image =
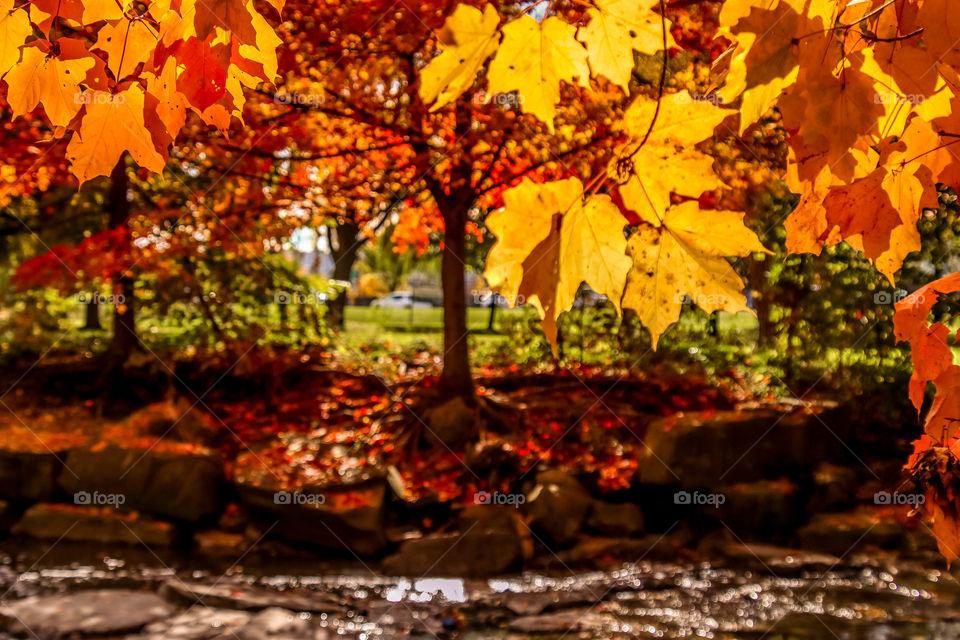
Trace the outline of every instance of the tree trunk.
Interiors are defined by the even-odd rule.
[[[749,270],[748,277],[750,286],[753,291],[754,305],[758,320],[758,345],[762,347],[770,346],[773,335],[770,318],[771,312],[766,269],[766,257],[762,260],[751,259],[749,263]]]
[[[102,326],[100,322],[99,313],[99,309],[98,292],[94,292],[94,297],[87,302],[85,312],[85,321],[84,330],[101,330]]]
[[[346,222],[337,224],[336,231],[336,247],[331,241],[331,251],[334,261],[333,279],[345,282],[349,281],[360,248],[364,242],[363,238],[358,241],[360,228],[357,224],[350,222]],[[342,290],[330,302],[328,308],[328,322],[331,327],[342,328],[344,324],[347,290]]]
[[[440,389],[446,398],[457,396],[472,398],[475,393],[470,366],[467,333],[467,314],[465,276],[467,210],[472,198],[447,196],[437,198],[445,225],[443,250],[441,268],[443,299],[444,349],[443,368],[440,379]]]
[[[111,354],[119,360],[125,360],[139,344],[136,331],[135,318],[135,279],[131,274],[119,274],[122,299],[115,300],[114,309],[113,336],[110,348]],[[128,185],[125,156],[122,156],[112,172],[107,204],[109,211],[109,228],[112,229],[126,224],[129,216]]]

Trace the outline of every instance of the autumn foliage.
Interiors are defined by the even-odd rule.
[[[941,191],[960,186],[960,162],[951,147],[960,139],[954,108],[960,98],[960,30],[948,0],[728,0],[724,3],[617,0],[536,3],[434,2],[402,3],[305,0],[263,8],[242,0],[171,0],[125,4],[118,0],[40,0],[4,5],[0,25],[0,72],[5,102],[30,134],[9,165],[21,167],[36,157],[28,138],[52,145],[66,139],[63,157],[48,173],[67,165],[80,184],[110,173],[126,155],[151,172],[162,172],[172,158],[231,176],[204,193],[225,217],[256,204],[260,237],[278,238],[298,223],[281,220],[273,204],[309,205],[316,217],[374,226],[396,211],[401,244],[422,247],[424,232],[443,229],[448,358],[468,373],[462,309],[463,236],[488,209],[487,227],[498,239],[487,260],[486,280],[509,299],[535,305],[549,339],[555,342],[558,321],[583,282],[638,315],[656,343],[690,299],[706,311],[748,311],[743,282],[729,260],[765,251],[762,240],[747,224],[714,149],[760,128],[775,109],[786,138],[787,156],[779,176],[800,201],[784,222],[790,251],[815,253],[843,241],[864,254],[893,284],[906,256],[920,248],[919,218],[924,208],[937,208]],[[928,285],[897,306],[897,336],[912,344],[915,371],[909,395],[919,410],[928,382],[937,389],[913,466],[930,451],[954,461],[960,368],[953,363],[948,325],[927,323],[933,304],[960,287],[952,276]],[[957,541],[957,497],[947,491],[933,515],[944,540]],[[668,67],[691,48],[702,72],[683,84]],[[36,283],[51,282],[57,263],[35,263]],[[655,77],[640,81],[640,63],[656,68]],[[50,179],[40,174],[30,188],[42,189]],[[53,257],[64,263],[74,255],[63,249]],[[690,28],[691,14],[710,27]]]

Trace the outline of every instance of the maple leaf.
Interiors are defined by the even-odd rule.
[[[158,100],[155,112],[171,138],[175,138],[177,134],[184,125],[186,118],[186,111],[189,105],[186,96],[176,89],[177,69],[177,64],[175,59],[169,57],[159,75],[147,74],[146,92]]]
[[[202,111],[219,101],[226,94],[227,68],[230,51],[224,46],[213,47],[210,43],[192,37],[187,40],[179,42],[175,51],[176,59],[185,67],[177,76],[176,87],[185,96],[191,105]]]
[[[519,185],[503,193],[504,207],[490,214],[486,224],[498,240],[488,255],[485,277],[490,286],[515,303],[529,302],[538,310],[546,336],[556,349],[557,319],[561,312],[571,307],[582,282],[610,299],[618,309],[630,260],[625,256],[626,242],[622,231],[626,221],[608,195],[594,195],[583,200],[583,185],[577,178],[571,178],[540,185],[526,179]]]
[[[66,126],[78,112],[84,103],[77,98],[81,95],[80,83],[83,82],[86,71],[95,65],[93,57],[75,60],[62,60],[55,56],[49,55],[37,47],[24,47],[22,59],[4,77],[10,89],[7,98],[15,117],[33,110],[38,104],[42,105],[49,121],[55,126]]]
[[[31,34],[33,29],[30,23],[28,14],[22,9],[14,9],[13,0],[0,0],[0,77],[14,66],[20,57],[20,48],[27,37]]]
[[[950,415],[940,416],[948,397],[960,401],[960,379],[950,350],[944,325],[928,326],[928,316],[934,305],[946,294],[960,291],[960,273],[954,273],[923,286],[896,304],[893,318],[896,340],[910,342],[914,369],[910,382],[910,397],[918,412],[921,407],[927,383],[933,381],[937,389],[937,397],[927,416],[927,433],[936,438],[941,438],[943,429],[960,416],[960,409],[947,411]]]
[[[503,41],[487,72],[489,92],[488,100],[497,94],[518,91],[521,109],[534,115],[546,123],[550,131],[554,131],[554,120],[560,98],[560,81],[572,82],[577,77],[583,86],[589,86],[589,69],[587,65],[587,51],[574,38],[576,28],[556,17],[549,17],[539,23],[531,17],[524,15],[508,23],[503,29]]]
[[[776,103],[784,89],[796,82],[799,62],[798,45],[793,39],[809,22],[788,3],[775,0],[764,2],[725,2],[720,17],[720,24],[728,28],[723,31],[738,44],[730,64],[725,85],[718,93],[726,103],[733,102],[737,97],[741,97],[740,133],[763,116]]]
[[[124,18],[109,23],[102,27],[98,33],[95,48],[107,53],[107,65],[117,82],[134,72],[139,64],[148,60],[157,44],[158,36],[145,20],[129,20]]]
[[[83,0],[82,23],[87,25],[101,21],[109,21],[120,20],[124,15],[124,2],[120,0]]]
[[[662,17],[653,9],[660,2],[647,0],[597,0],[596,7],[588,10],[589,23],[578,31],[578,39],[586,45],[589,55],[590,66],[594,74],[603,75],[627,92],[634,65],[633,50],[645,54],[652,54],[665,48]],[[676,46],[667,20],[666,25],[666,48]]]
[[[253,16],[256,12],[252,9],[251,2],[244,0],[195,0],[195,9],[194,22],[197,38],[202,41],[206,41],[208,36],[217,28],[228,31],[239,40],[241,44],[255,45],[257,37],[257,30],[253,23]],[[183,13],[184,17],[188,17],[189,13],[186,9]]]
[[[641,96],[634,101],[624,115],[624,127],[631,139],[618,150],[618,156],[630,155],[634,170],[620,186],[619,191],[625,205],[650,224],[657,224],[670,203],[671,193],[697,198],[705,192],[718,188],[721,184],[713,169],[713,158],[695,149],[694,145],[712,137],[714,129],[732,112],[717,107],[706,101],[694,101],[687,91],[662,97],[658,109],[657,101]],[[613,178],[619,178],[618,161],[614,161],[607,172]]]
[[[158,173],[164,169],[164,159],[156,150],[150,134],[144,124],[144,92],[139,86],[133,85],[116,94],[110,101],[93,101],[86,105],[86,113],[78,130],[67,146],[67,156],[71,163],[71,169],[81,183],[101,175],[108,175],[127,150],[139,165]]]
[[[447,19],[444,29],[448,42],[442,44],[440,53],[421,71],[419,95],[425,104],[433,103],[432,110],[436,110],[454,101],[474,83],[477,74],[485,62],[497,49],[499,42],[498,25],[501,17],[492,5],[485,5],[483,12],[469,5],[459,4],[451,16]]]
[[[708,313],[719,310],[732,312],[748,311],[742,281],[726,260],[726,256],[745,256],[751,253],[765,250],[756,235],[743,224],[742,214],[729,211],[703,211],[696,202],[684,202],[667,210],[659,224],[643,224],[627,243],[627,251],[632,261],[623,296],[623,307],[635,310],[644,326],[650,331],[654,349],[666,328],[677,320],[684,302],[691,300]]]

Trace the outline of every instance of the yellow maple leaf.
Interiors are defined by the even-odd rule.
[[[654,9],[660,2],[647,0],[597,0],[596,7],[588,10],[589,23],[579,31],[578,38],[588,49],[590,66],[594,74],[603,75],[626,91],[634,66],[633,50],[649,55],[664,49],[663,23],[661,17]],[[676,44],[670,32],[670,22],[666,21],[666,44],[668,49]]]
[[[799,62],[798,45],[794,39],[810,22],[788,3],[775,1],[725,3],[720,17],[722,25],[731,25],[723,32],[737,43],[724,86],[718,93],[726,103],[733,102],[738,96],[742,96],[740,133],[763,116],[777,101],[784,89],[796,82]]]
[[[122,19],[107,23],[97,34],[97,40],[93,48],[107,53],[107,66],[118,81],[133,73],[139,64],[149,59],[158,42],[157,33],[143,20],[129,20],[123,17]]]
[[[556,17],[548,17],[541,24],[529,16],[524,15],[508,23],[503,29],[503,41],[496,56],[491,63],[487,75],[490,98],[497,94],[517,91],[520,98],[520,106],[523,111],[534,115],[546,123],[550,131],[554,131],[553,122],[560,97],[560,81],[573,82],[576,77],[583,86],[589,86],[589,69],[587,65],[587,52],[575,38],[575,27]]]
[[[88,104],[79,129],[71,139],[67,147],[67,157],[71,164],[71,169],[81,183],[101,175],[108,175],[125,152],[129,152],[138,165],[145,167],[156,173],[162,172],[165,163],[162,155],[158,153],[149,132],[144,125],[144,91],[137,85],[132,85],[108,101],[94,101]]]
[[[38,104],[42,104],[48,119],[55,126],[66,126],[82,107],[80,84],[84,79],[86,72],[96,64],[94,58],[85,58],[70,60],[62,60],[53,56],[49,56],[37,47],[24,47],[22,59],[4,76],[9,88],[6,96],[15,118],[33,110]]]
[[[13,0],[0,0],[0,77],[14,66],[20,57],[20,48],[33,29],[30,23],[28,14],[22,9],[14,10]]]
[[[432,110],[436,110],[454,101],[474,83],[477,74],[488,58],[497,50],[499,39],[497,29],[500,19],[498,12],[492,5],[486,5],[482,13],[479,9],[465,4],[460,4],[446,21],[444,29],[448,42],[441,46],[442,51],[421,71],[419,95],[426,104],[433,103]]]
[[[643,96],[638,97],[630,106],[624,116],[624,128],[631,138],[618,152],[618,156],[630,155],[634,171],[628,176],[618,176],[618,162],[614,161],[607,172],[613,177],[621,180],[619,190],[625,205],[650,224],[657,226],[670,203],[670,193],[692,197],[697,197],[720,186],[721,182],[713,169],[713,158],[695,149],[694,145],[711,137],[715,128],[732,112],[718,107],[707,101],[694,101],[687,91],[662,97],[657,111],[657,101]],[[655,113],[656,118],[650,131]]]
[[[84,0],[83,4],[82,23],[86,25],[101,21],[111,21],[121,19],[124,15],[124,2],[116,0]]]
[[[650,331],[654,349],[666,328],[678,319],[683,304],[690,300],[708,313],[719,310],[733,312],[749,310],[743,292],[743,282],[726,260],[726,256],[746,256],[753,252],[765,250],[756,235],[743,224],[741,213],[726,211],[702,211],[696,202],[686,202],[668,209],[660,226],[644,225],[627,241],[627,252],[632,259],[623,296],[623,307],[635,310],[644,326]]]
[[[625,254],[626,246],[623,230],[626,221],[607,195],[594,195],[583,200],[583,184],[576,177],[544,184],[535,184],[528,179],[504,193],[504,207],[488,216],[487,226],[498,239],[488,256],[485,277],[489,284],[515,305],[529,302],[538,310],[546,336],[555,348],[558,316],[571,307],[581,283],[585,282],[594,290],[607,296],[618,309],[630,260]]]

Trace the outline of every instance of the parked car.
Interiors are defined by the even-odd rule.
[[[394,291],[387,295],[372,301],[370,306],[379,308],[402,309],[408,309],[412,308],[417,309],[434,307],[433,301],[427,299],[415,297],[411,291]]]

